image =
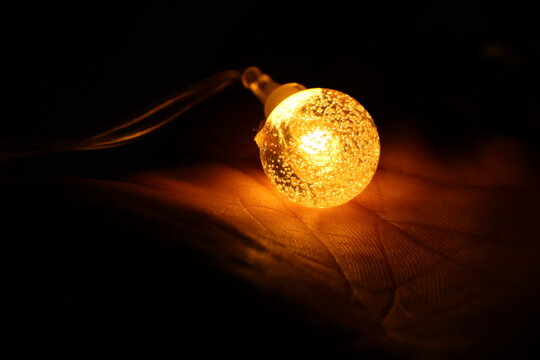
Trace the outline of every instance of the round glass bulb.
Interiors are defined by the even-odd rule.
[[[255,138],[260,150],[261,161],[265,172],[278,191],[292,201],[311,208],[327,208],[345,203],[357,196],[368,185],[376,170],[380,153],[379,135],[370,114],[353,98],[337,90],[318,88],[313,88],[300,91],[288,97],[273,109],[264,125]]]

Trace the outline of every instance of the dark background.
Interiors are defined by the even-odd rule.
[[[539,116],[540,48],[537,13],[517,2],[494,3],[438,1],[420,7],[405,1],[402,5],[367,2],[328,2],[323,5],[284,2],[196,3],[151,1],[144,5],[23,3],[2,8],[0,25],[2,44],[2,108],[0,137],[1,141],[57,139],[83,136],[126,118],[171,93],[219,71],[257,65],[279,82],[299,82],[307,86],[339,89],[358,99],[373,115],[382,136],[400,129],[417,133],[441,153],[453,153],[480,139],[501,135],[516,137],[535,148],[540,128]],[[34,351],[71,354],[76,357],[101,353],[168,355],[196,358],[208,356],[233,356],[253,358],[253,354],[281,355],[289,346],[288,354],[346,356],[339,334],[320,329],[294,316],[294,309],[288,309],[238,280],[232,279],[176,245],[158,243],[130,229],[129,220],[70,204],[54,205],[54,195],[45,194],[33,179],[51,174],[108,178],[134,170],[198,161],[209,156],[198,145],[206,130],[200,123],[212,108],[227,109],[227,103],[245,104],[247,116],[237,121],[251,121],[254,130],[262,118],[262,106],[237,84],[204,105],[164,131],[125,148],[90,154],[54,155],[2,164],[4,208],[8,213],[3,226],[9,280],[4,291],[9,300],[7,329],[21,354]],[[64,208],[73,206],[68,217]]]

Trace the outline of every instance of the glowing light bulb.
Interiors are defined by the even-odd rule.
[[[267,119],[264,125],[255,138],[260,150],[261,161],[265,172],[278,191],[292,201],[307,207],[324,208],[340,205],[356,197],[370,182],[376,170],[380,153],[379,136],[375,125],[369,113],[353,98],[336,90],[320,88],[306,89],[298,84],[287,84],[280,86],[256,68],[248,68],[244,75],[244,85],[252,90],[265,104]]]

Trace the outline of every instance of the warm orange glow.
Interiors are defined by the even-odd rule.
[[[371,117],[364,107],[351,97],[336,90],[320,88],[307,89],[302,85],[295,83],[280,85],[254,66],[244,70],[242,77],[244,86],[249,89],[264,103],[267,122],[254,138],[260,149],[261,161],[265,172],[278,191],[292,201],[307,207],[326,208],[342,204],[357,196],[368,185],[376,170],[380,152],[378,132]]]
[[[354,198],[367,186],[376,170],[380,151],[378,133],[371,117],[361,105],[348,95],[332,89],[313,88],[301,91],[289,96],[278,104],[270,114],[264,126],[255,138],[260,150],[263,167],[269,179],[281,193],[291,200],[307,207],[324,208],[340,205]]]

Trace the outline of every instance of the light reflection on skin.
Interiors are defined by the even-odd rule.
[[[357,339],[373,338],[382,348],[403,347],[412,354],[440,358],[448,354],[482,353],[516,340],[515,327],[505,325],[526,316],[538,300],[531,292],[539,281],[540,241],[535,231],[538,186],[523,153],[512,142],[498,141],[486,144],[462,159],[454,159],[451,167],[414,141],[401,138],[399,142],[386,142],[379,170],[366,190],[351,202],[330,209],[311,209],[292,203],[279,194],[269,182],[255,159],[247,163],[210,163],[168,170],[143,172],[128,177],[105,197],[88,196],[93,199],[107,199],[105,206],[110,207],[111,198],[118,197],[116,203],[135,218],[134,226],[147,226],[165,236],[199,249],[223,269],[252,282],[270,294],[291,301],[322,322],[328,322]],[[480,347],[487,333],[493,342],[488,348]],[[102,188],[114,188],[110,183],[102,183]],[[513,312],[505,311],[511,305]]]

